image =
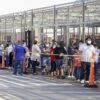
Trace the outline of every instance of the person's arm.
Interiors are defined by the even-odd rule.
[[[39,47],[37,46],[36,45],[36,49],[39,54],[41,54],[41,51]]]

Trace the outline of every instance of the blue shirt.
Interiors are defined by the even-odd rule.
[[[96,49],[96,54],[97,56],[96,61],[97,63],[100,62],[100,58],[98,57],[100,54],[100,49]]]
[[[25,49],[21,44],[17,44],[17,46],[16,44],[14,49],[15,55],[15,60],[24,60],[24,58],[26,50]]]

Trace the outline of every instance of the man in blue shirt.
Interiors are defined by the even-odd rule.
[[[20,41],[19,40],[18,44],[16,44],[14,49],[15,61],[14,71],[14,75],[18,74],[17,73],[18,68],[19,70],[20,75],[24,74],[23,73],[23,65],[24,57],[26,52],[25,47],[24,48]]]

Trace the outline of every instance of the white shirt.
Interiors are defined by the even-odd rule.
[[[37,61],[35,60],[40,61],[40,57],[41,51],[38,45],[33,45],[32,47],[32,51],[31,60]]]
[[[79,49],[82,53],[81,57],[81,61],[86,62],[91,62],[93,53],[95,53],[95,49],[93,45],[82,44],[79,48]]]
[[[7,47],[8,53],[9,55],[13,50],[13,46],[11,45],[9,45],[8,49]]]

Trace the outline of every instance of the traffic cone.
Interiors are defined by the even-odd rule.
[[[24,57],[23,66],[23,73],[26,74],[27,74],[26,69],[26,57]]]
[[[1,69],[5,69],[5,58],[4,51],[4,47],[2,50],[2,65]]]
[[[95,83],[95,79],[94,74],[95,76],[94,71],[94,66],[95,68],[94,63],[94,58],[93,56],[90,64],[90,72],[89,79],[89,83],[87,83],[83,86],[85,87],[92,88],[98,88],[97,84]]]

